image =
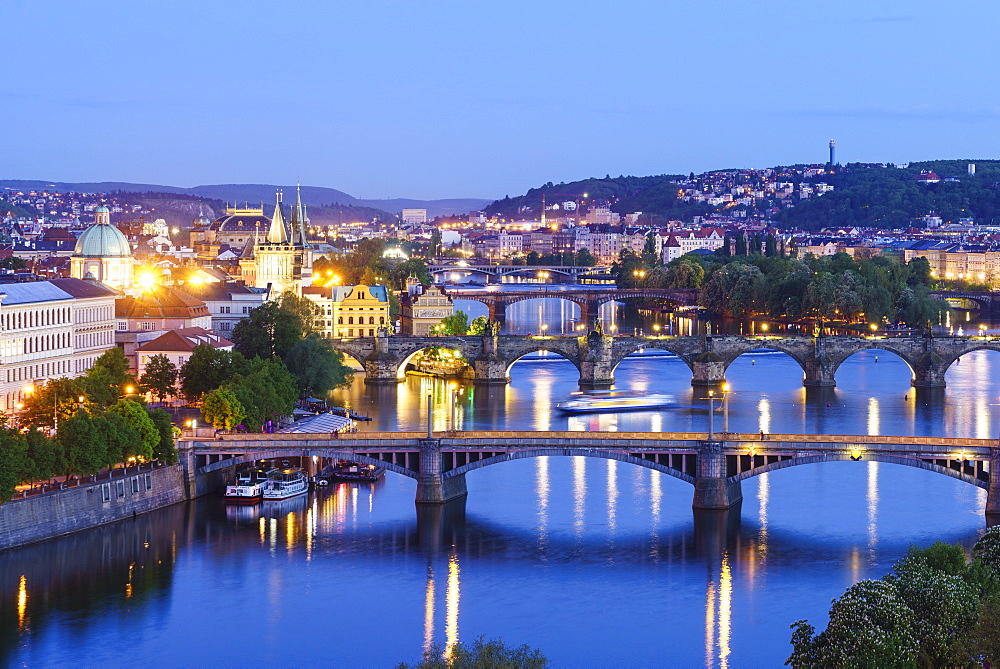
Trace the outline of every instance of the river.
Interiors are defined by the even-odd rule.
[[[692,486],[654,471],[611,461],[566,456],[514,461],[469,473],[466,512],[446,519],[440,535],[419,531],[413,502],[415,481],[389,473],[378,485],[343,484],[273,509],[226,509],[218,498],[204,498],[111,526],[0,554],[0,655],[5,665],[330,665],[386,667],[417,659],[429,642],[469,642],[481,635],[540,648],[556,667],[653,666],[779,666],[789,654],[789,624],[803,617],[822,628],[831,600],[860,579],[883,576],[910,544],[927,545],[938,539],[970,546],[984,529],[985,492],[953,479],[913,468],[864,461],[801,466],[745,480],[742,508],[724,518],[691,512]],[[910,389],[908,367],[893,354],[857,353],[838,370],[836,390],[818,398],[805,394],[798,365],[781,353],[743,355],[729,368],[731,429],[735,431],[797,432],[995,437],[1000,429],[1000,353],[970,353],[949,370],[944,398],[927,399]],[[708,417],[700,392],[691,391],[689,369],[673,356],[627,358],[616,371],[618,387],[675,393],[682,409],[587,417],[559,416],[553,405],[576,389],[577,372],[571,363],[552,356],[514,364],[508,387],[482,390],[467,386],[456,396],[458,429],[705,431]],[[366,387],[360,377],[335,399],[375,418],[361,429],[422,429],[428,420],[422,399],[429,390],[437,397],[431,419],[438,430],[449,426],[451,391],[441,381],[412,377],[394,388]],[[542,325],[573,328],[570,314],[547,315],[543,306]],[[532,301],[511,308],[538,308]]]

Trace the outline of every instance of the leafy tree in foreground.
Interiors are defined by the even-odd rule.
[[[344,354],[333,349],[328,341],[322,339],[315,335],[310,335],[297,343],[289,353],[285,361],[289,372],[297,378],[299,390],[308,395],[322,397],[332,389],[349,385],[353,376],[353,370],[344,363]]]
[[[469,647],[460,642],[451,647],[450,651],[442,644],[434,644],[425,652],[422,660],[414,665],[400,663],[396,669],[543,669],[549,666],[548,659],[537,649],[533,649],[526,644],[516,647],[509,647],[500,639],[485,641],[481,635]]]
[[[458,310],[451,315],[442,319],[434,331],[437,334],[459,336],[467,334],[469,327],[468,315],[464,311]]]
[[[57,437],[64,449],[69,474],[89,475],[98,473],[107,463],[107,446],[103,435],[85,411],[80,411],[76,415],[60,424]]]
[[[245,427],[250,431],[260,432],[268,421],[291,413],[298,394],[296,378],[290,374],[281,360],[263,360],[259,358],[249,361],[246,373],[238,375],[224,386],[234,394],[246,411]]]
[[[200,344],[192,350],[191,356],[180,369],[182,393],[191,401],[196,401],[205,393],[215,389],[231,379],[243,369],[245,361],[240,354],[215,348],[207,344]]]
[[[168,464],[174,464],[179,460],[174,441],[173,427],[170,414],[160,408],[149,411],[149,415],[158,433],[158,441],[153,450],[153,458],[160,460]]]
[[[15,493],[16,485],[23,481],[23,473],[30,468],[24,441],[17,432],[5,429],[0,429],[0,502],[9,501]]]
[[[246,412],[243,406],[232,391],[225,388],[218,388],[205,394],[203,399],[201,412],[206,421],[219,430],[231,431],[245,419]]]
[[[165,354],[157,354],[151,357],[139,381],[139,386],[142,391],[151,394],[161,402],[174,393],[178,370]]]
[[[109,409],[108,413],[120,416],[124,421],[125,426],[138,434],[138,440],[130,450],[125,452],[126,458],[134,456],[142,460],[148,461],[152,459],[154,450],[160,439],[159,433],[156,428],[145,407],[138,402],[126,399],[121,399]]]
[[[234,349],[248,359],[259,357],[267,359],[275,356],[283,359],[295,344],[302,336],[302,324],[299,316],[282,309],[277,302],[268,302],[251,311],[248,318],[242,320],[235,326],[231,338],[234,344]]]

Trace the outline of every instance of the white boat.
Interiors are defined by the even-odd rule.
[[[263,488],[266,482],[263,472],[256,470],[241,470],[237,475],[235,483],[226,485],[224,496],[225,502],[233,504],[253,504],[262,501]]]
[[[581,393],[572,399],[557,404],[557,409],[565,413],[596,413],[603,412],[612,413],[616,412],[657,409],[671,406],[676,404],[676,396],[669,394],[651,393],[647,394],[622,391],[602,391],[604,392]]]
[[[269,472],[268,479],[264,484],[262,496],[264,501],[286,499],[307,493],[309,489],[309,482],[304,472],[299,469],[282,469]]]

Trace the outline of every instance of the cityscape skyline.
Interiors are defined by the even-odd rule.
[[[392,3],[371,7],[243,4],[177,5],[167,10],[109,4],[101,12],[67,3],[41,7],[22,2],[8,4],[10,71],[22,74],[9,92],[7,123],[8,178],[162,183],[180,185],[295,181],[340,189],[359,198],[504,197],[543,183],[619,173],[641,175],[826,161],[828,139],[836,137],[840,161],[901,162],[941,158],[985,159],[998,151],[982,125],[997,119],[1000,98],[970,65],[987,59],[989,22],[973,23],[924,2],[837,6],[694,6],[635,3],[613,14],[595,3],[486,7]]]

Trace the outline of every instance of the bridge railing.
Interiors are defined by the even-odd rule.
[[[715,433],[714,440],[729,442],[755,442],[763,445],[792,444],[828,444],[832,447],[870,446],[925,446],[935,450],[948,447],[954,451],[988,449],[997,445],[997,440],[971,438],[881,435],[766,434],[756,433]],[[706,441],[708,436],[705,432],[605,432],[561,431],[544,432],[532,431],[434,431],[431,438],[442,440],[445,445],[449,442],[468,442],[474,440],[555,440],[574,441],[585,440],[591,443],[633,441]],[[276,441],[287,442],[326,440],[347,442],[387,442],[386,445],[426,438],[427,432],[390,432],[374,431],[343,434],[333,437],[328,433],[284,433],[274,434],[238,433],[218,434],[211,438],[187,436],[189,440],[212,441],[222,444],[233,442],[269,444]]]

